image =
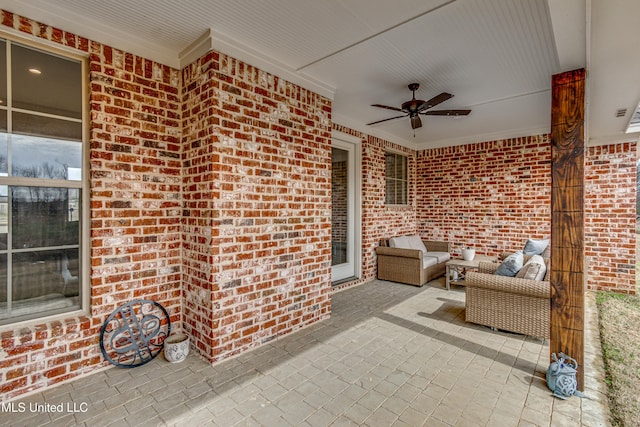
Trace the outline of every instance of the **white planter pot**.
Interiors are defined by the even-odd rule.
[[[473,249],[462,249],[462,256],[465,261],[469,261],[474,259],[475,255],[475,250]]]
[[[189,347],[190,343],[189,338],[186,334],[182,333],[178,333],[170,336],[164,341],[164,351],[165,359],[171,363],[176,363],[181,362],[185,360],[189,352]]]

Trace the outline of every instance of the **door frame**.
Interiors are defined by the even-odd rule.
[[[333,130],[332,135],[331,146],[337,148],[351,152],[348,170],[348,176],[349,188],[348,193],[349,197],[348,240],[347,263],[338,265],[331,268],[331,278],[332,284],[336,284],[358,279],[362,276],[362,160],[362,140],[348,134]]]

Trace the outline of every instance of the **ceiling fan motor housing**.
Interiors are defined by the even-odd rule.
[[[418,113],[418,108],[425,102],[422,100],[417,100],[415,97],[415,92],[420,87],[419,83],[412,83],[408,85],[409,90],[413,92],[411,100],[403,103],[401,106],[402,110],[413,115]]]
[[[403,111],[404,111],[411,114],[417,114],[418,112],[418,107],[422,105],[425,102],[422,100],[418,100],[414,98],[414,99],[411,100],[403,103],[401,107]]]
[[[372,106],[405,113],[405,116],[398,116],[380,120],[366,124],[371,125],[408,116],[410,119],[412,129],[420,128],[422,125],[419,115],[457,116],[469,114],[471,110],[447,110],[425,111],[453,97],[453,95],[445,92],[441,93],[427,101],[421,100],[415,98],[415,91],[421,86],[417,83],[412,83],[407,86],[412,92],[412,99],[406,102],[402,103],[401,108],[380,104],[372,104]]]

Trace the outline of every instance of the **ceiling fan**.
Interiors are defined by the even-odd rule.
[[[472,110],[446,110],[426,111],[431,108],[453,97],[454,95],[444,92],[426,101],[420,100],[415,98],[415,92],[419,87],[419,83],[410,83],[407,88],[412,91],[413,95],[411,100],[403,103],[400,108],[379,104],[372,104],[372,106],[382,108],[388,109],[405,113],[405,114],[369,123],[366,125],[371,125],[408,116],[411,120],[411,126],[414,130],[422,126],[420,115],[449,116],[464,116],[469,114]]]

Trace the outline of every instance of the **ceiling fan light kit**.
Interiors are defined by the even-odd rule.
[[[444,92],[426,101],[415,98],[415,93],[419,87],[419,83],[412,83],[407,86],[412,92],[412,99],[403,103],[400,108],[379,104],[371,104],[375,107],[387,109],[404,113],[403,115],[396,116],[369,123],[366,125],[372,125],[404,117],[410,117],[411,126],[414,130],[423,126],[419,115],[451,116],[456,117],[468,115],[472,110],[444,110],[426,111],[437,105],[453,97],[454,95]]]

